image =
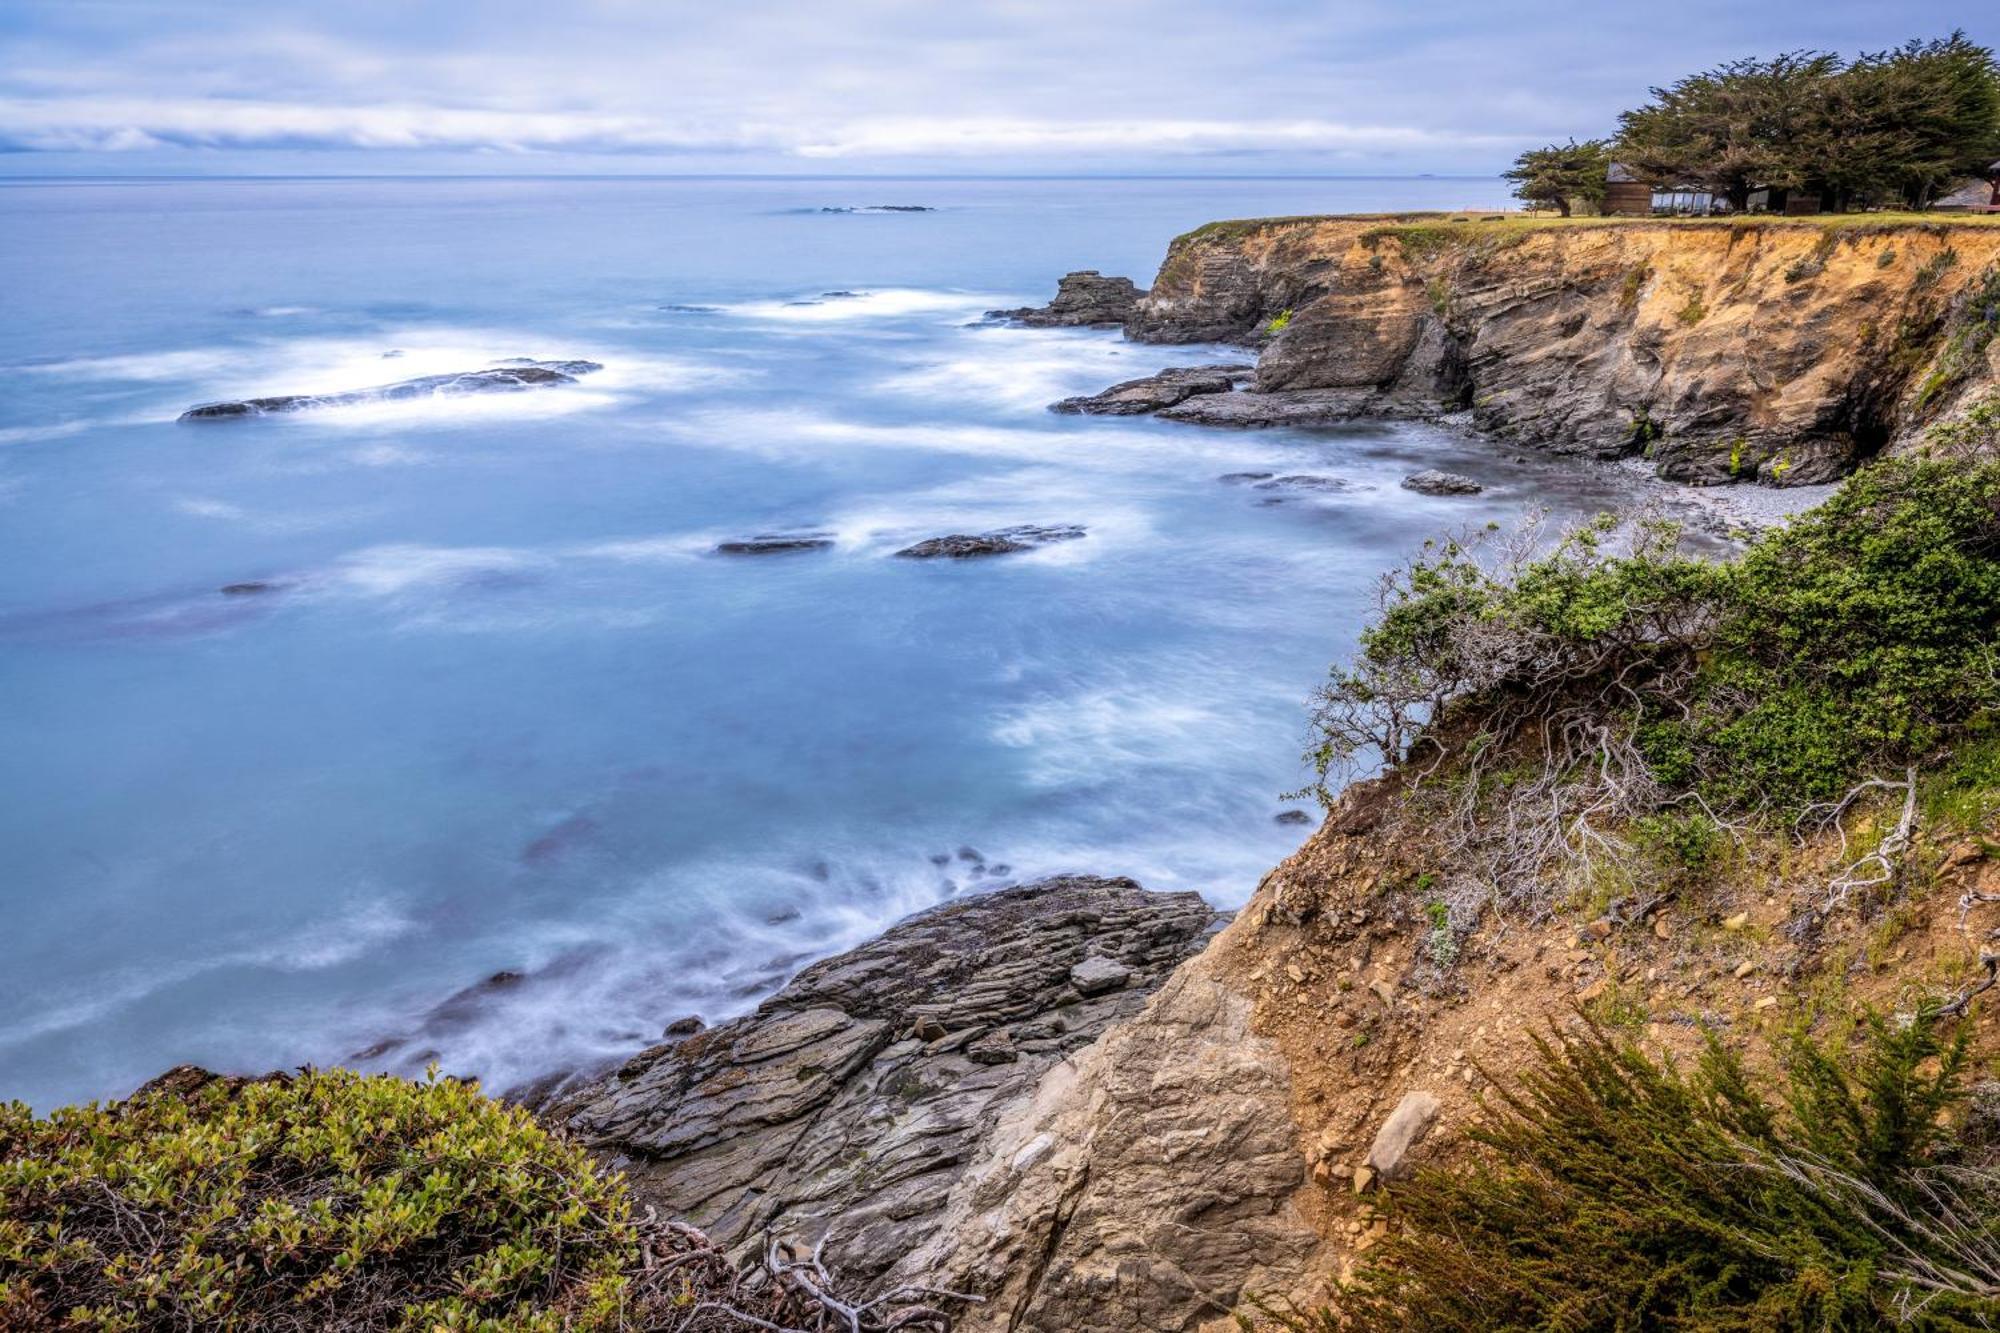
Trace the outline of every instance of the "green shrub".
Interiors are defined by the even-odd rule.
[[[1601,519],[1535,555],[1533,541],[1493,568],[1470,543],[1434,544],[1394,582],[1351,667],[1337,668],[1319,694],[1311,759],[1329,801],[1334,782],[1378,757],[1403,768],[1417,790],[1431,782],[1453,844],[1485,855],[1484,876],[1501,894],[1546,893],[1549,858],[1630,858],[1630,836],[1651,837],[1639,820],[1672,810],[1677,818],[1733,812],[1792,817],[1837,798],[1866,773],[1921,763],[2000,705],[2000,463],[1890,459],[1862,471],[1819,508],[1760,538],[1733,564],[1685,554],[1672,524]],[[1491,818],[1494,799],[1511,801],[1512,818]]]
[[[1852,1057],[1798,1038],[1785,1050],[1783,1084],[1771,1087],[1713,1038],[1695,1071],[1684,1073],[1593,1027],[1573,1041],[1543,1041],[1537,1064],[1498,1096],[1498,1113],[1471,1136],[1484,1151],[1459,1169],[1427,1171],[1389,1196],[1390,1213],[1400,1223],[1335,1312],[1278,1321],[1299,1328],[1370,1330],[1862,1330],[1901,1325],[1928,1330],[1990,1329],[2000,1318],[2000,1172],[1966,1159],[1945,1120],[1964,1103],[1965,1035],[1945,1036],[1933,1009],[1902,1025],[1873,1020],[1862,1050]]]
[[[67,1108],[38,1119],[20,1102],[0,1108],[0,1327],[101,1329],[477,1329],[503,1333],[622,1328],[637,1244],[622,1183],[602,1173],[581,1149],[548,1136],[525,1111],[489,1100],[474,1085],[435,1077],[425,1083],[310,1069],[294,1077],[246,1082],[210,1078],[189,1089],[143,1093],[124,1103]]]

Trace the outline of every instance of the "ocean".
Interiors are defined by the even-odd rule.
[[[1044,302],[1065,270],[1091,267],[1148,282],[1173,234],[1219,217],[1500,204],[1501,183],[1453,180],[249,179],[0,183],[0,1048],[0,1095],[38,1106],[119,1095],[178,1061],[241,1072],[329,1062],[414,1073],[431,1063],[515,1092],[624,1057],[680,1016],[741,1013],[800,967],[944,898],[1066,870],[1123,876],[1235,907],[1308,830],[1294,822],[1310,692],[1354,645],[1385,571],[1431,536],[1552,507],[1561,518],[1620,501],[1629,478],[1414,424],[1247,432],[1048,413],[1048,402],[1167,366],[1241,357],[1230,349],[1129,346],[1113,331],[1032,331],[980,322],[984,310]],[[178,423],[180,411],[210,399],[352,390],[516,357],[599,361],[577,384],[517,393],[404,398],[239,420]],[[978,562],[895,559],[914,540],[1023,524],[1081,524],[1085,537]],[[1489,485],[1478,498],[1422,497],[1396,483],[1426,466],[1468,472]],[[720,541],[810,531],[831,545],[777,556],[716,555]],[[1217,479],[1240,471],[1339,477],[1347,490],[1269,492]]]

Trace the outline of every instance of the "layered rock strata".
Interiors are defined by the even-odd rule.
[[[1301,218],[1210,225],[1175,240],[1153,286],[1124,325],[1132,340],[1171,343],[1234,341],[1263,347],[1253,392],[1188,397],[1160,415],[1217,425],[1311,425],[1367,416],[1431,416],[1468,409],[1481,429],[1553,451],[1609,457],[1645,451],[1665,477],[1699,484],[1753,479],[1782,486],[1834,479],[1874,453],[1919,448],[1928,429],[1994,391],[2000,372],[2000,227],[1961,223],[1871,225],[1798,221],[1545,223],[1405,217]]]

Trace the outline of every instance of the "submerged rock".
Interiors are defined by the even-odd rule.
[[[1404,478],[1400,484],[1403,488],[1424,494],[1436,496],[1453,496],[1478,494],[1484,490],[1483,484],[1465,475],[1433,469],[1427,469]]]
[[[1253,488],[1261,490],[1296,491],[1312,491],[1328,493],[1348,492],[1355,489],[1354,483],[1341,478],[1321,475],[1297,474],[1269,478],[1255,483]]]
[[[1217,918],[1195,893],[1149,893],[1131,880],[1070,876],[966,898],[911,918],[864,946],[806,969],[752,1014],[642,1052],[609,1077],[570,1096],[548,1112],[601,1152],[621,1156],[638,1200],[695,1223],[725,1245],[756,1244],[767,1229],[810,1246],[831,1228],[825,1257],[830,1267],[857,1284],[873,1281],[934,1235],[953,1188],[1005,1111],[1020,1104],[1050,1070],[1139,1007],[1177,964],[1198,950]],[[1122,985],[1086,995],[1075,983],[1080,968],[1087,979],[1123,972]]]
[[[223,585],[219,591],[223,596],[250,596],[276,591],[281,586],[269,581],[253,580]]]
[[[1146,295],[1129,278],[1104,276],[1095,270],[1083,270],[1070,273],[1059,279],[1057,295],[1044,307],[988,311],[988,318],[1008,321],[1029,327],[1096,327],[1121,326],[1130,318],[1139,300]]]
[[[1198,395],[1226,394],[1255,375],[1255,366],[1240,363],[1192,367],[1171,368],[1146,377],[1122,382],[1094,395],[1071,397],[1051,404],[1050,410],[1058,413],[1100,415],[1142,415],[1157,412]]]
[[[715,554],[730,555],[763,555],[829,549],[836,544],[831,534],[814,532],[798,534],[761,534],[748,538],[725,541],[714,546]]]
[[[483,370],[427,376],[364,389],[328,394],[285,395],[199,404],[180,414],[180,421],[224,420],[368,403],[476,393],[510,392],[575,383],[579,376],[603,369],[600,363],[583,360],[540,361],[511,357]]]
[[[1024,525],[980,534],[952,534],[924,540],[896,552],[896,556],[917,559],[940,558],[965,559],[1030,550],[1055,542],[1079,539],[1086,535],[1086,529],[1077,525],[1043,526]]]

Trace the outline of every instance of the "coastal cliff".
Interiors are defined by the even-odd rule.
[[[1263,348],[1252,392],[1191,398],[1163,415],[1210,424],[1299,424],[1368,416],[1435,416],[1467,410],[1479,429],[1543,449],[1605,457],[1645,452],[1666,478],[1706,484],[1750,479],[1783,486],[1836,479],[1870,456],[1912,449],[1930,425],[1954,415],[2000,380],[2000,227],[1985,223],[1818,221],[1551,221],[1401,215],[1216,222],[1179,237],[1125,327],[1129,339],[1157,343],[1240,342]]]

